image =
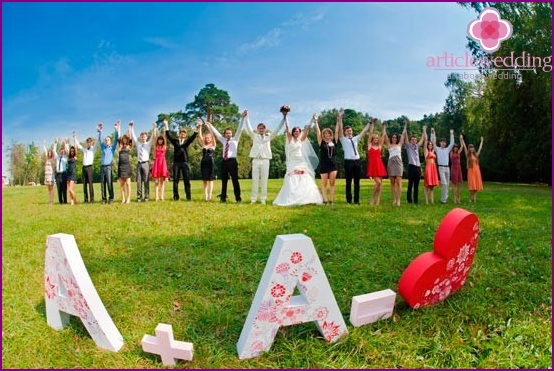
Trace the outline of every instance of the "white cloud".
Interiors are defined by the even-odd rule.
[[[177,49],[180,45],[168,38],[158,37],[145,37],[143,40],[146,42],[162,48],[171,50],[173,49]]]
[[[257,38],[254,42],[242,44],[239,48],[239,53],[245,53],[259,49],[265,47],[271,47],[279,45],[280,41],[281,29],[279,28],[274,28],[264,35]]]

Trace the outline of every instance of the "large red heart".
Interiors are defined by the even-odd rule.
[[[399,282],[399,293],[413,309],[435,304],[445,299],[451,294],[457,291],[465,282],[471,268],[476,251],[479,232],[479,222],[476,214],[457,208],[450,211],[441,222],[434,239],[434,252],[427,252],[420,255],[404,270]]]

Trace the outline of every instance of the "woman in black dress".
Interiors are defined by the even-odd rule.
[[[70,146],[67,164],[67,189],[69,193],[70,197],[70,201],[71,205],[77,204],[76,195],[74,190],[74,186],[76,179],[76,151],[75,146]]]
[[[122,203],[130,203],[131,185],[131,177],[132,173],[130,159],[130,153],[132,146],[132,141],[129,135],[125,134],[119,139],[119,150],[118,173],[118,178],[120,185],[121,189]]]
[[[214,155],[216,144],[211,133],[209,132],[203,134],[201,127],[203,122],[198,122],[196,126],[197,132],[197,139],[202,147],[201,174],[203,182],[204,200],[207,201],[211,201],[213,189],[213,181],[215,177],[214,164]]]
[[[325,128],[321,131],[318,124],[318,116],[314,115],[313,118],[315,125],[317,140],[320,150],[319,160],[321,180],[321,190],[324,204],[334,205],[335,189],[335,182],[337,174],[336,153],[336,141],[333,136],[333,132],[330,128]],[[327,184],[329,184],[329,198],[327,195]],[[337,137],[337,133],[335,133],[335,137]]]

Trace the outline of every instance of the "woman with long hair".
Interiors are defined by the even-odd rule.
[[[366,174],[369,178],[373,178],[375,182],[370,202],[371,205],[379,205],[382,191],[382,178],[388,175],[381,157],[382,148],[386,135],[386,124],[383,122],[383,135],[373,134],[374,124],[378,119],[373,119],[370,128],[370,132],[367,144],[368,149],[367,154],[368,161]]]
[[[470,144],[466,147],[464,140],[462,135],[460,135],[460,142],[466,156],[467,166],[467,172],[469,195],[469,203],[476,203],[476,198],[477,192],[483,190],[483,186],[479,164],[479,156],[481,152],[483,144],[483,136],[480,137],[480,144],[478,149],[476,152],[474,145]]]
[[[214,155],[216,147],[216,143],[213,136],[210,131],[203,134],[202,131],[202,122],[198,121],[196,126],[197,134],[197,139],[202,148],[202,156],[200,165],[201,169],[201,174],[203,185],[204,201],[208,202],[212,200],[213,187],[213,183],[215,176]]]
[[[288,122],[287,115],[290,110],[289,106],[281,106],[281,112],[285,118],[286,136],[285,150],[286,154],[286,172],[283,185],[273,204],[280,206],[290,206],[310,204],[322,204],[323,200],[315,181],[315,168],[317,167],[319,160],[307,138],[309,132],[311,121],[303,130],[299,127],[295,127],[291,130]]]
[[[314,114],[313,119],[320,151],[319,157],[319,161],[321,181],[321,191],[323,198],[323,203],[326,204],[333,205],[335,197],[335,182],[337,174],[337,162],[336,160],[337,144],[335,137],[339,137],[335,132],[335,136],[330,128],[325,128],[321,131],[318,124],[318,116]],[[327,186],[329,183],[329,197],[327,194]],[[338,131],[338,126],[334,129]]]
[[[461,187],[463,180],[462,175],[461,160],[461,156],[459,150],[459,146],[455,144],[450,154],[451,170],[450,179],[452,186],[453,202],[458,205],[461,201]]]
[[[130,134],[124,134],[119,140],[119,147],[118,176],[118,180],[120,184],[121,190],[122,203],[130,203],[131,185],[131,180],[132,172],[130,160],[130,154],[132,146],[132,142]]]
[[[151,175],[155,182],[155,201],[164,201],[165,184],[169,176],[168,167],[167,169],[166,152],[167,148],[165,134],[165,126],[163,135],[159,135],[156,140],[154,158]],[[153,123],[153,138],[157,135],[156,123]]]
[[[427,133],[424,133],[425,137],[424,142],[424,150],[425,164],[426,162],[424,173],[424,192],[427,205],[429,203],[434,204],[434,189],[439,183],[438,178],[438,174],[436,160],[436,156],[434,144],[432,141],[428,141]],[[431,136],[434,137],[434,128],[431,128]]]
[[[67,189],[69,193],[70,197],[70,204],[72,205],[77,204],[76,195],[74,190],[74,186],[76,179],[76,162],[77,158],[76,145],[70,147],[69,150],[67,165]]]
[[[385,136],[384,144],[387,148],[389,153],[389,157],[387,165],[387,170],[391,186],[391,191],[393,202],[392,201],[393,206],[400,206],[400,203],[402,191],[403,164],[401,155],[402,143],[404,143],[407,132],[407,121],[404,119],[404,128],[400,137],[397,133],[393,133],[390,138],[388,137],[385,125],[383,129]]]
[[[49,197],[49,204],[52,205],[54,201],[54,191],[55,177],[54,170],[56,165],[56,161],[54,151],[52,148],[46,148],[46,141],[44,141],[43,146],[44,151],[46,156],[45,162],[44,175],[44,182],[47,186],[48,193]]]

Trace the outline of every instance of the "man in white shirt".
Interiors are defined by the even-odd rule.
[[[281,121],[275,130],[268,135],[266,133],[266,127],[264,123],[259,123],[257,126],[256,132],[254,132],[250,124],[247,109],[242,114],[242,125],[251,138],[253,142],[249,156],[252,158],[252,180],[251,203],[256,203],[258,198],[258,191],[259,185],[261,185],[260,200],[261,204],[266,204],[267,194],[267,183],[269,175],[270,160],[272,157],[272,153],[270,143],[277,135],[278,131],[281,129],[285,122],[285,118]],[[246,121],[246,125],[244,125],[244,121]]]
[[[134,123],[132,120],[129,124],[131,128],[131,133],[132,139],[136,144],[138,161],[137,166],[137,202],[147,202],[149,199],[149,186],[150,166],[149,161],[152,142],[153,138],[153,133],[149,140],[147,132],[142,132],[138,141],[134,131]],[[156,124],[154,122],[153,128],[154,130]],[[144,198],[143,195],[143,188],[144,190]]]
[[[370,127],[370,122],[369,121],[360,134],[353,136],[353,131],[352,127],[348,126],[343,129],[343,120],[344,110],[340,109],[337,118],[337,127],[336,131],[338,134],[339,140],[343,148],[344,154],[344,163],[346,183],[346,200],[348,204],[354,203],[354,204],[359,205],[360,184],[361,174],[361,163],[358,148],[358,143],[369,129]],[[352,198],[352,181],[354,184],[354,194]]]
[[[221,176],[222,184],[222,191],[220,197],[221,202],[226,202],[227,196],[227,187],[229,176],[232,180],[234,193],[236,203],[242,203],[240,184],[238,180],[238,164],[237,159],[239,139],[243,128],[243,123],[242,120],[238,127],[234,137],[231,128],[225,128],[223,137],[210,122],[206,122],[207,127],[223,146],[222,161],[222,172]]]
[[[90,137],[86,139],[86,147],[82,146],[77,139],[76,133],[74,133],[74,140],[77,145],[78,149],[83,152],[82,173],[82,178],[84,193],[84,203],[94,203],[93,171],[92,164],[93,166],[94,155],[95,151],[98,146],[97,140],[93,145],[93,139]],[[100,124],[97,124],[97,132],[101,131]],[[88,193],[87,190],[87,184],[88,186]],[[90,198],[88,197],[90,192]]]
[[[61,204],[67,204],[67,162],[68,158],[67,154],[69,150],[68,140],[63,141],[58,153],[58,140],[56,137],[55,142],[56,160],[56,173],[55,177],[56,183],[59,202]]]
[[[436,142],[436,138],[434,132],[432,132],[431,137],[431,141],[433,142],[437,158],[438,171],[441,183],[441,203],[446,203],[448,199],[448,193],[450,174],[449,159],[449,155],[454,145],[454,131],[450,129],[450,142],[447,148],[446,143],[446,139],[441,137],[440,142],[440,146],[437,147]]]

